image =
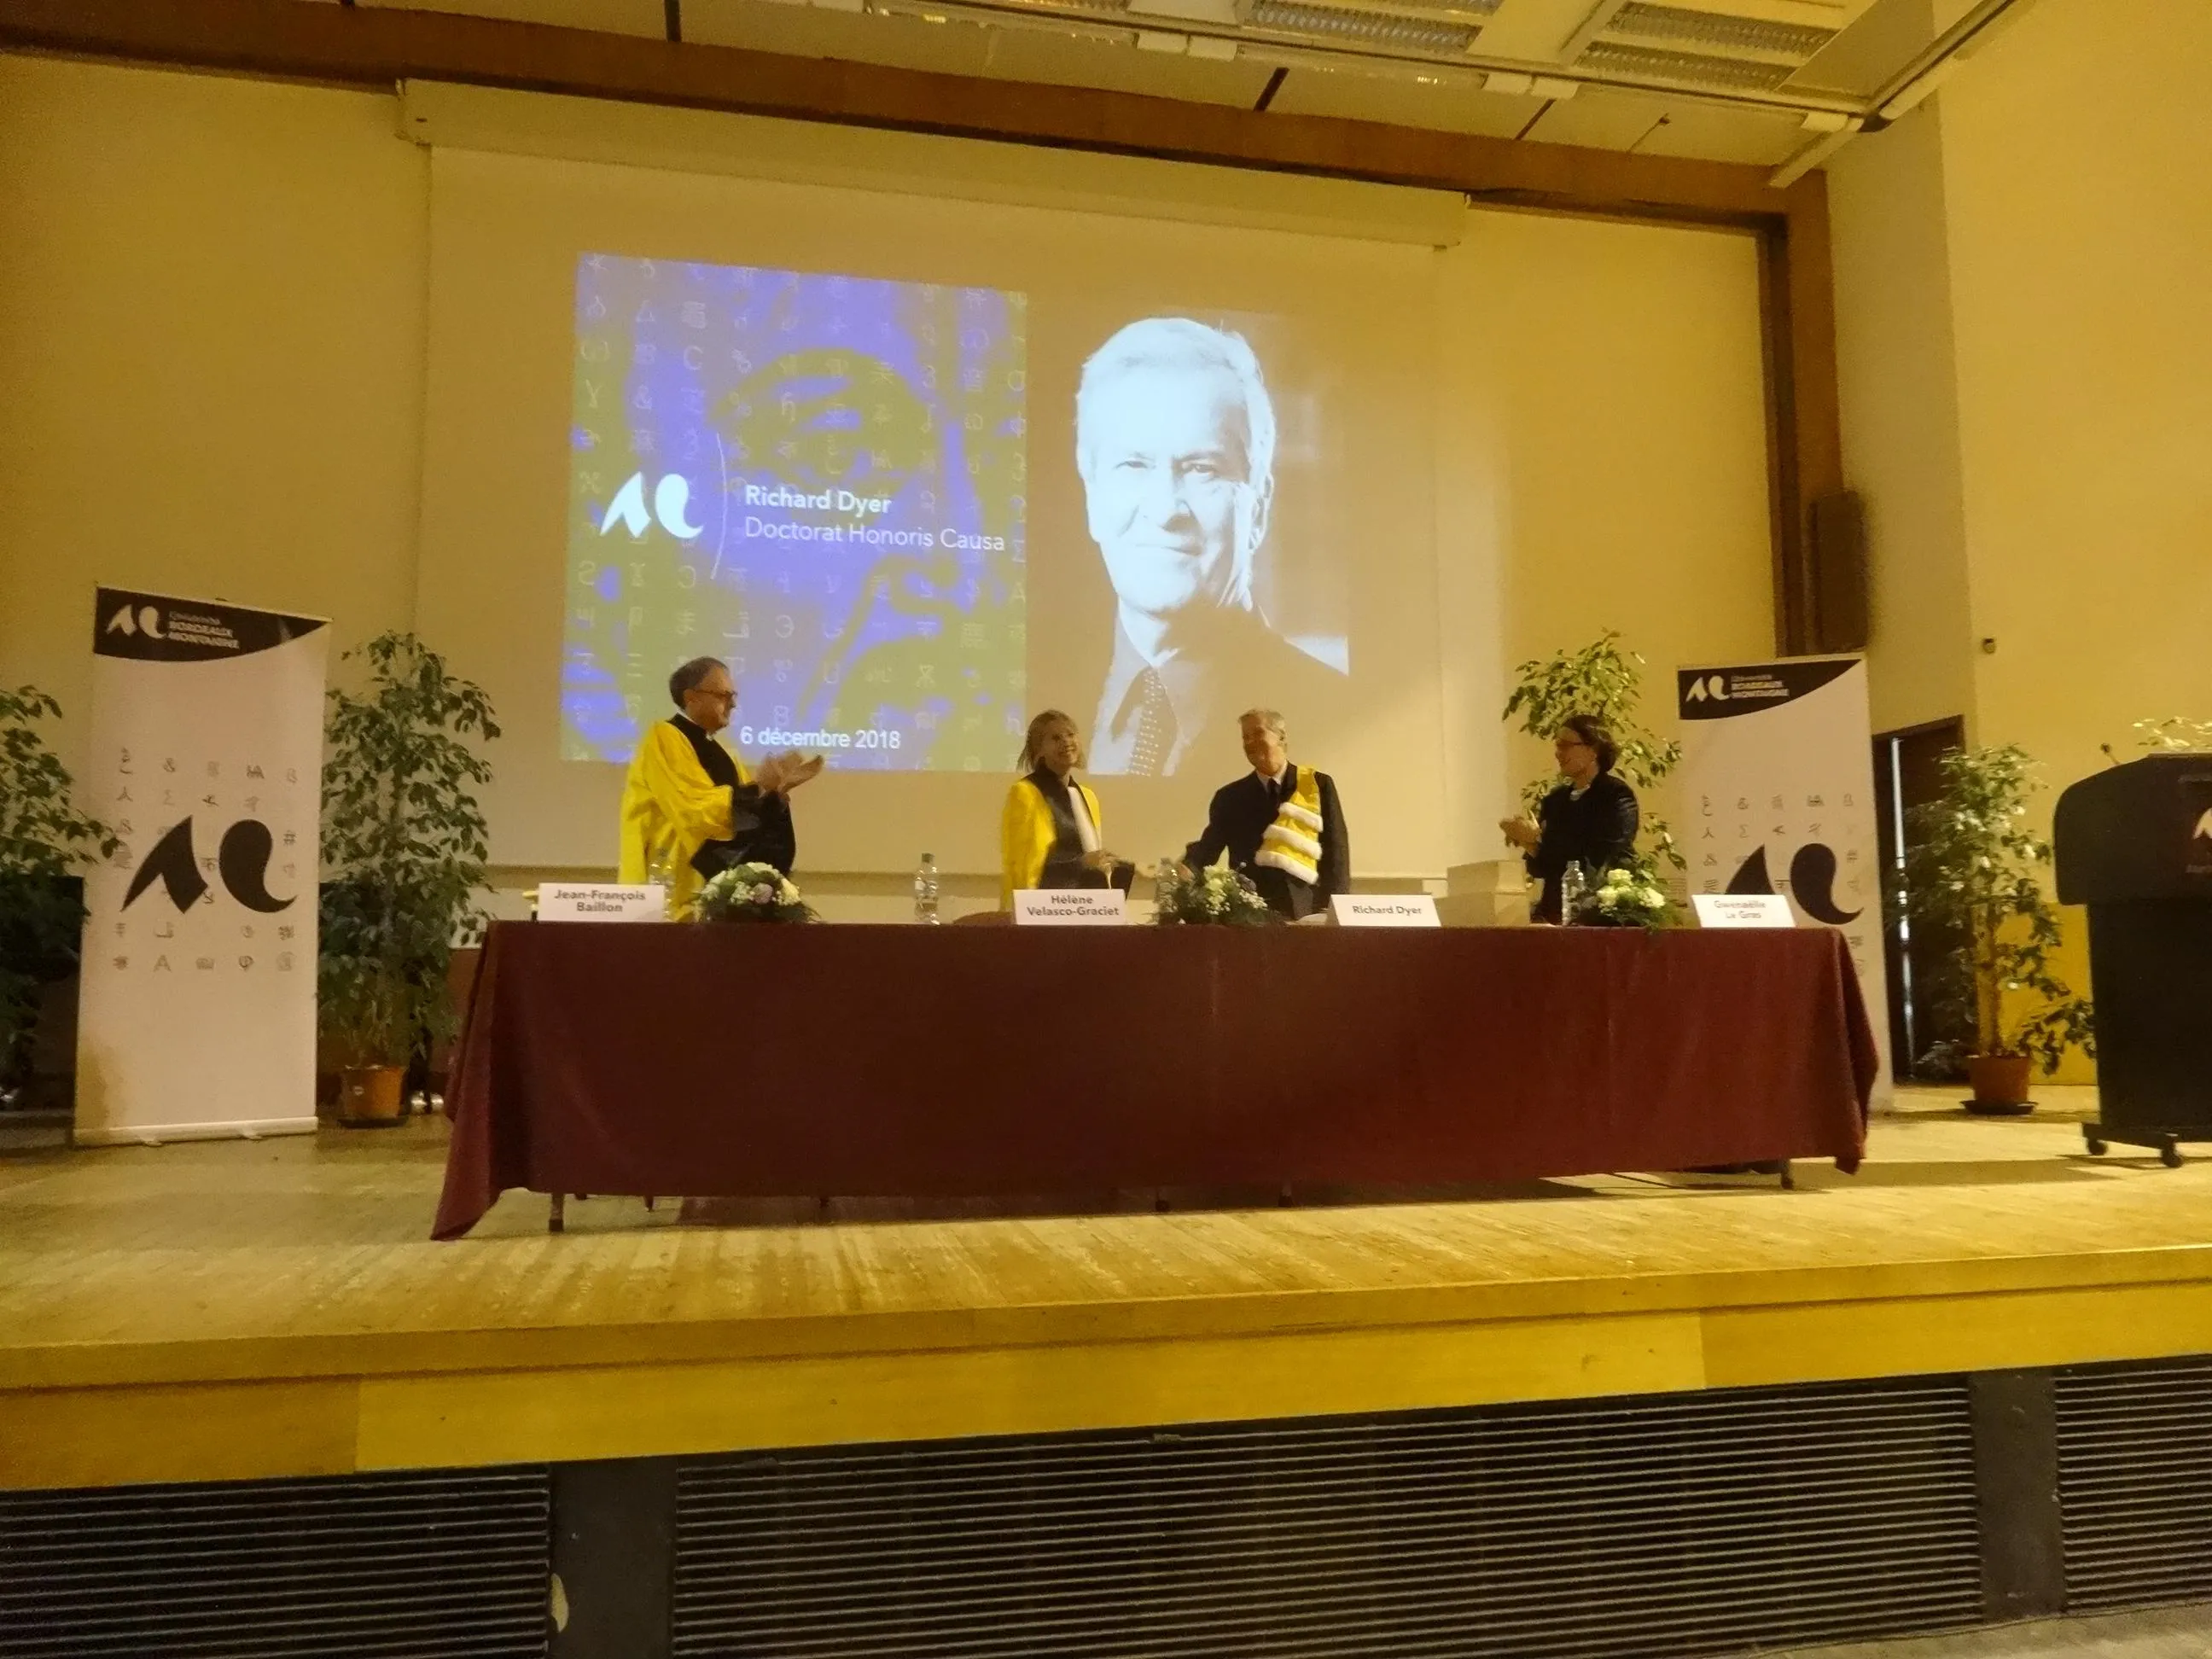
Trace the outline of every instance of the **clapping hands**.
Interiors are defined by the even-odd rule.
[[[783,754],[765,757],[754,770],[753,782],[765,793],[786,794],[820,774],[825,764],[823,756],[803,757],[795,750],[787,750]]]

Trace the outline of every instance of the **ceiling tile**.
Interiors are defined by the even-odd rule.
[[[1024,27],[1005,27],[990,30],[986,72],[999,79],[1083,87],[1249,107],[1258,100],[1273,70],[1267,66],[1251,63],[1200,60],[1177,54],[1138,51],[1133,44]]]
[[[1668,112],[1668,100],[1648,94],[1585,87],[1578,97],[1553,102],[1526,135],[1534,141],[1616,150],[1634,149]]]
[[[904,15],[874,15],[768,0],[684,0],[684,32],[687,41],[746,48],[793,56],[827,58],[971,76],[985,75],[994,30],[956,18],[938,24]]]
[[[1456,76],[1457,84],[1424,85],[1410,78],[1389,77],[1300,66],[1291,70],[1269,106],[1272,112],[1359,119],[1491,137],[1512,137],[1540,112],[1542,102],[1535,98],[1488,93]]]
[[[665,37],[665,12],[663,0],[434,0],[434,3],[419,3],[415,0],[356,0],[362,5],[443,12],[627,34]]]
[[[1638,147],[1638,153],[1768,166],[1778,165],[1814,137],[1804,131],[1802,118],[1790,114],[1725,109],[1696,103],[1678,103],[1669,107],[1666,124],[1650,131]]]

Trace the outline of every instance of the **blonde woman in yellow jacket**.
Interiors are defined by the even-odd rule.
[[[1043,887],[1127,887],[1133,869],[1103,848],[1099,806],[1095,793],[1072,776],[1082,759],[1082,744],[1074,721],[1060,710],[1047,709],[1030,720],[1018,765],[1024,775],[1011,787],[1001,816],[1001,909],[1012,910],[1015,890]]]

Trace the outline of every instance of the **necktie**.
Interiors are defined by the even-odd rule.
[[[1139,716],[1127,771],[1133,775],[1158,775],[1164,772],[1176,741],[1176,724],[1173,708],[1158,671],[1148,667],[1139,677],[1135,687],[1139,699]]]

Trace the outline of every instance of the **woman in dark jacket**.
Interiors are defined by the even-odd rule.
[[[1565,780],[1544,798],[1535,823],[1522,816],[1500,822],[1506,838],[1522,849],[1528,872],[1543,883],[1534,915],[1537,921],[1557,923],[1562,920],[1562,878],[1570,862],[1579,862],[1594,887],[1606,870],[1626,863],[1632,851],[1639,823],[1638,805],[1633,789],[1612,774],[1618,751],[1607,730],[1595,716],[1576,715],[1565,720],[1554,740],[1555,760]]]

